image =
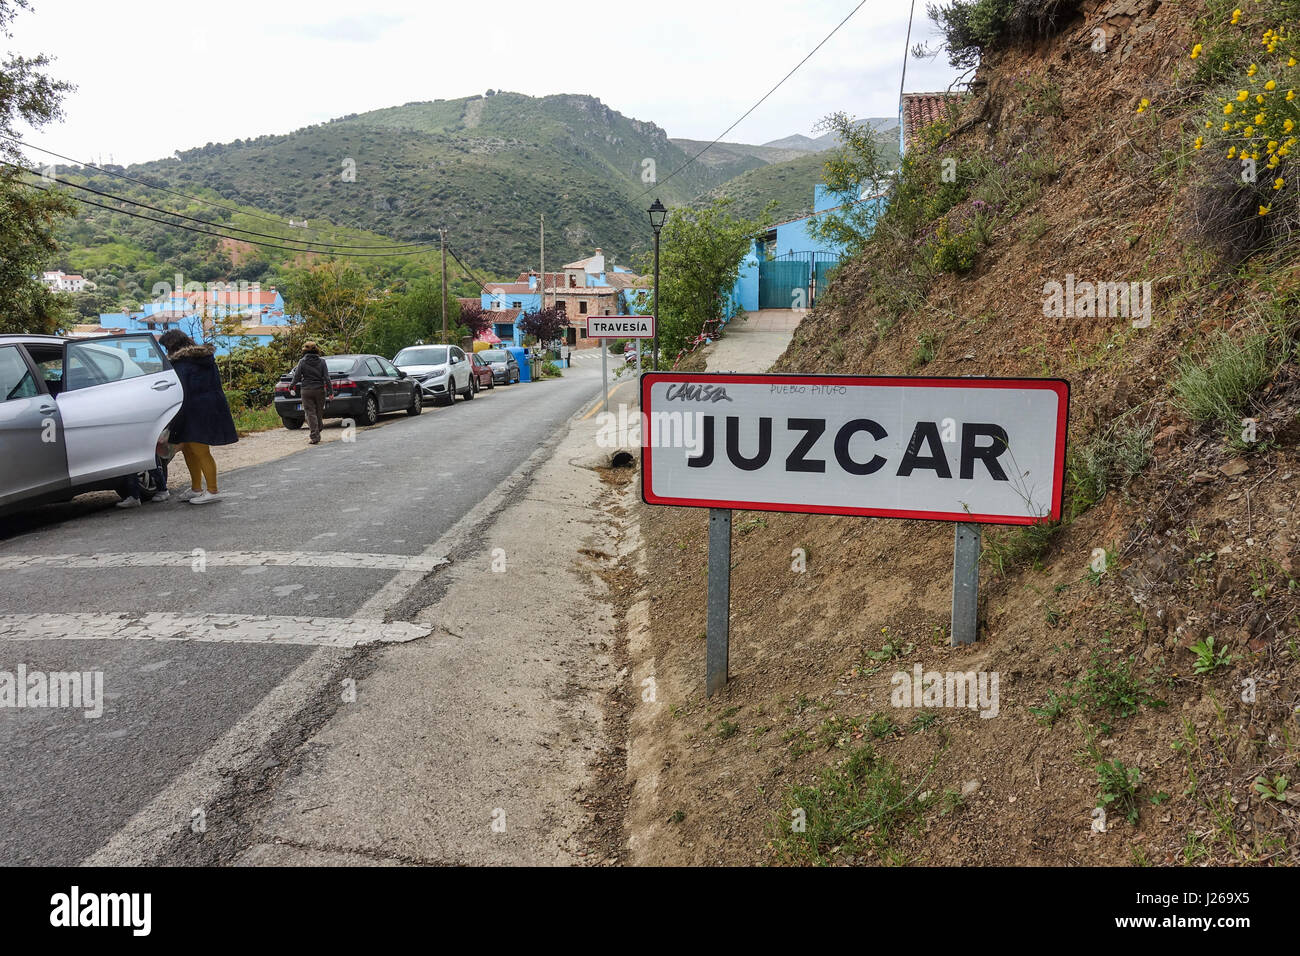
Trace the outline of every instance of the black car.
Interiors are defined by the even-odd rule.
[[[383,356],[354,354],[324,357],[334,389],[333,397],[327,398],[323,417],[351,419],[362,425],[374,425],[381,414],[403,411],[412,416],[422,413],[422,392],[415,382]],[[297,429],[303,425],[305,417],[298,390],[289,390],[292,373],[282,375],[276,387],[274,405],[286,428]]]
[[[488,349],[475,353],[492,368],[494,383],[507,384],[518,383],[520,379],[520,371],[518,363],[513,354],[505,349]]]

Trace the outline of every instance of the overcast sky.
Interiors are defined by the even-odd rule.
[[[680,0],[541,3],[527,0],[221,0],[122,0],[33,0],[34,12],[20,14],[6,49],[30,56],[42,51],[57,57],[51,73],[79,87],[65,99],[66,120],[29,136],[30,141],[80,160],[138,162],[170,155],[174,150],[292,130],[345,114],[409,102],[479,94],[490,88],[531,94],[587,93],[629,117],[656,122],[674,137],[711,140],[741,115],[852,10],[856,0]],[[765,103],[725,138],[758,144],[796,133],[810,134],[820,116],[841,109],[859,117],[896,115],[909,0],[869,0],[859,12]],[[908,61],[908,91],[944,89],[954,74],[943,57]],[[933,28],[918,1],[911,42],[933,40]]]

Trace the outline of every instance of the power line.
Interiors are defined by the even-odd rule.
[[[323,255],[328,254],[319,250],[299,248],[246,239],[217,232],[212,232],[183,224],[171,222],[129,210],[119,209],[90,199],[78,198],[73,201],[102,208],[109,211],[208,236],[242,242],[261,247],[277,249],[290,252]],[[343,253],[346,258],[391,258],[395,256],[415,255],[428,249],[406,252],[384,253]],[[47,192],[55,190],[32,183],[22,183],[27,187]]]
[[[796,65],[784,77],[733,123],[719,134],[714,140],[663,179],[657,182],[639,195],[635,201],[638,201],[658,189],[665,183],[694,162],[701,156],[719,142],[733,129],[742,122],[791,77],[797,71],[857,13],[867,1],[862,1]]]
[[[903,101],[905,85],[906,70],[910,45],[910,37],[913,21],[915,5],[915,0],[912,0],[909,12],[909,16],[900,81],[899,107],[900,113],[900,128],[904,122],[903,109]]]
[[[78,160],[50,150],[24,142],[16,138],[0,133],[0,138],[83,167],[92,169],[152,189],[167,193],[189,201],[225,210],[277,225],[298,228],[282,220],[245,211],[236,206],[212,201],[132,177],[124,173]],[[331,244],[339,248],[374,249],[391,248],[387,246]],[[398,243],[393,248],[412,245],[424,245],[424,243]]]
[[[452,257],[475,283],[479,285],[481,291],[490,295],[494,294],[487,289],[487,284],[482,282],[470,268],[466,266],[456,253],[453,247],[448,243],[446,248]]]
[[[207,226],[217,227],[241,234],[309,246],[321,246],[324,250],[301,250],[332,252],[336,249],[351,249],[351,246],[317,242],[255,232],[230,225],[200,219],[146,203],[103,191],[54,176],[43,176],[44,179],[107,198],[137,206],[170,216]],[[40,175],[35,171],[8,161],[0,161],[8,165],[33,175]],[[427,243],[420,244],[410,243],[390,247],[395,249],[418,245],[427,250],[434,247]],[[389,247],[361,246],[356,248],[387,248]],[[124,213],[128,210],[117,210]]]

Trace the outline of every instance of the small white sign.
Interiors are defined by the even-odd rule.
[[[642,497],[647,504],[811,513],[822,513],[1020,525],[1061,518],[1069,389],[1063,380],[767,374],[763,375],[651,372],[642,376]]]
[[[606,338],[610,339],[629,338],[647,339],[655,337],[655,316],[639,315],[614,315],[612,316],[588,316],[586,334],[588,338]]]

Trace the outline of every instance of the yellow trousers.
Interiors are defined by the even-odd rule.
[[[204,479],[206,479],[208,492],[216,494],[218,490],[216,464],[209,445],[193,442],[180,443],[180,449],[191,477],[191,486],[193,491],[201,491]]]

